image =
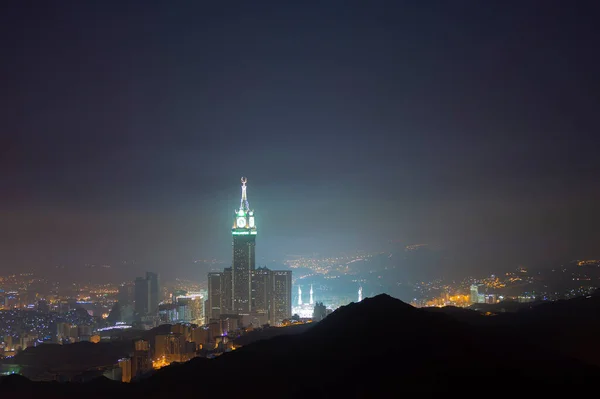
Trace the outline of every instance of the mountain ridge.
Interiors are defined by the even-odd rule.
[[[594,377],[600,375],[600,369],[559,351],[537,345],[517,323],[499,328],[468,323],[444,312],[416,308],[387,295],[379,295],[340,308],[323,320],[300,334],[279,336],[253,343],[213,359],[196,358],[184,364],[171,365],[155,372],[147,378],[135,383],[124,384],[99,380],[88,384],[46,384],[23,381],[0,384],[2,391],[8,387],[44,391],[46,397],[55,393],[62,398],[80,394],[95,395],[133,394],[153,397],[194,392],[201,383],[203,392],[228,395],[262,396],[257,384],[263,380],[270,392],[285,397],[300,397],[309,392],[329,397],[340,394],[354,396],[387,396],[409,391],[416,391],[426,394],[437,392],[455,392],[463,390],[465,381],[477,385],[489,380],[503,381],[504,387],[523,385],[535,390],[549,382],[557,386],[582,388]]]

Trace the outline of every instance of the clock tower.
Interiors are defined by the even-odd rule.
[[[232,292],[232,313],[244,315],[251,313],[251,277],[252,273],[255,269],[255,240],[257,232],[254,211],[249,208],[249,204],[247,198],[247,178],[241,177],[241,199],[239,209],[234,211],[232,232],[233,240]]]

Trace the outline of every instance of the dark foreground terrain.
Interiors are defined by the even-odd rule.
[[[302,334],[281,336],[253,343],[212,360],[197,358],[187,363],[164,368],[138,383],[124,384],[104,379],[82,384],[34,383],[20,376],[9,376],[0,381],[0,396],[53,398],[78,397],[127,397],[168,398],[176,395],[234,397],[336,398],[341,397],[427,397],[443,393],[498,397],[565,393],[569,395],[596,390],[593,382],[600,377],[600,296],[545,304],[518,313],[487,316],[461,309],[417,309],[386,295],[380,295],[341,308]]]

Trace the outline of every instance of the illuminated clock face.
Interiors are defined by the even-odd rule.
[[[254,217],[250,217],[249,220],[249,226],[250,228],[254,228],[255,224],[254,219]]]
[[[237,220],[237,226],[240,228],[245,227],[246,223],[246,222],[245,218],[241,217],[240,216]]]

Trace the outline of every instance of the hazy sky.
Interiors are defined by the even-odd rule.
[[[600,255],[599,169],[599,35],[596,25],[599,15],[592,2],[540,1],[163,1],[8,1],[0,5],[0,173],[0,271],[49,267],[63,263],[111,263],[130,258],[164,272],[203,257],[230,260],[232,211],[239,203],[239,177],[247,175],[250,205],[258,212],[258,259],[279,258],[286,254],[378,248],[390,240],[435,245],[453,252],[456,268],[494,268]]]

